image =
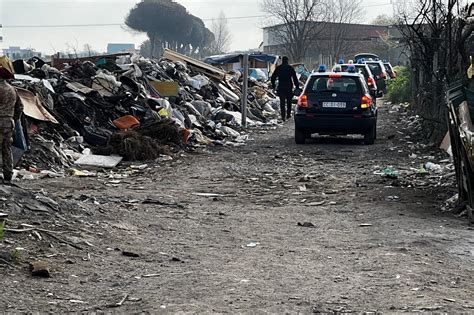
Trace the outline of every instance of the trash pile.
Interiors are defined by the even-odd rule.
[[[454,175],[454,167],[449,159],[444,159],[439,162],[439,164],[432,162],[418,163],[415,159],[413,165],[405,166],[400,166],[396,168],[392,166],[388,166],[382,169],[378,169],[373,172],[374,175],[382,176],[391,186],[400,187],[415,187],[419,188],[428,187],[441,187],[448,188],[453,187]],[[432,159],[435,157],[426,157]]]
[[[242,84],[238,74],[231,75],[219,69],[167,49],[161,60],[146,59],[137,55],[126,55],[117,57],[113,60],[99,57],[95,60],[69,64],[61,71],[36,58],[28,61],[16,60],[12,65],[16,73],[12,83],[17,89],[24,106],[23,120],[16,127],[14,141],[14,158],[16,163],[20,162],[22,167],[30,172],[45,170],[59,171],[75,163],[87,154],[95,161],[95,155],[108,156],[121,156],[125,161],[152,160],[186,148],[192,149],[201,145],[242,145],[248,137],[243,133],[240,106]],[[251,127],[277,123],[279,102],[265,83],[249,80],[249,102],[247,106],[247,125]],[[105,164],[116,162],[101,158]],[[10,62],[3,57],[2,63]]]

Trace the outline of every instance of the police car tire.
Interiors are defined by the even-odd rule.
[[[295,128],[295,143],[298,144],[305,144],[305,142],[306,138],[304,133],[300,130]]]
[[[364,133],[364,144],[368,145],[372,145],[375,143],[376,133],[376,126],[375,123],[365,135]]]
[[[377,140],[377,122],[376,120],[374,125],[375,131],[375,133],[374,140]]]

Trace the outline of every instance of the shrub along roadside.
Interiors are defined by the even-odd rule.
[[[4,237],[4,233],[5,221],[1,220],[0,221],[0,242]]]
[[[397,77],[388,81],[388,95],[387,97],[390,102],[395,103],[402,103],[411,101],[411,71],[406,67],[398,66],[394,68],[397,73]]]

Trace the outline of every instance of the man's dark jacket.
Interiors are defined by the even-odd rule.
[[[277,77],[279,82],[278,85],[277,94],[280,96],[287,96],[293,94],[293,87],[299,87],[299,84],[296,73],[292,66],[288,64],[282,64],[276,68],[271,78],[272,87],[274,88]]]

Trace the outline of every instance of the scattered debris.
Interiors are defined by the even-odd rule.
[[[113,308],[115,307],[119,307],[123,305],[128,298],[129,296],[129,294],[125,294],[122,299],[118,302],[114,304],[107,305],[107,307]]]
[[[140,255],[136,253],[128,251],[122,251],[122,255],[124,256],[137,258],[141,256]]]
[[[384,177],[392,179],[396,179],[400,177],[400,173],[392,168],[388,167],[384,169],[383,169],[381,173],[377,173]]]
[[[447,298],[443,298],[444,301],[451,302],[453,303],[457,301],[454,299]]]
[[[261,243],[255,242],[251,242],[249,243],[245,246],[252,248],[256,247]]]
[[[203,197],[226,197],[226,195],[214,193],[193,193],[193,195]]]
[[[313,223],[309,222],[307,222],[301,223],[299,221],[297,225],[301,227],[312,228],[316,228],[316,227]]]
[[[101,168],[114,168],[120,163],[123,158],[118,156],[110,156],[90,155],[84,155],[74,162],[76,163],[74,164],[85,167],[89,166]]]
[[[45,261],[35,261],[30,263],[30,270],[32,275],[36,277],[50,278],[50,273],[48,263]]]
[[[307,203],[306,206],[312,207],[321,206],[325,204],[327,202],[325,201],[318,201],[320,202],[315,202]]]
[[[396,202],[400,201],[400,197],[398,196],[388,196],[384,199],[387,201],[392,202]]]

